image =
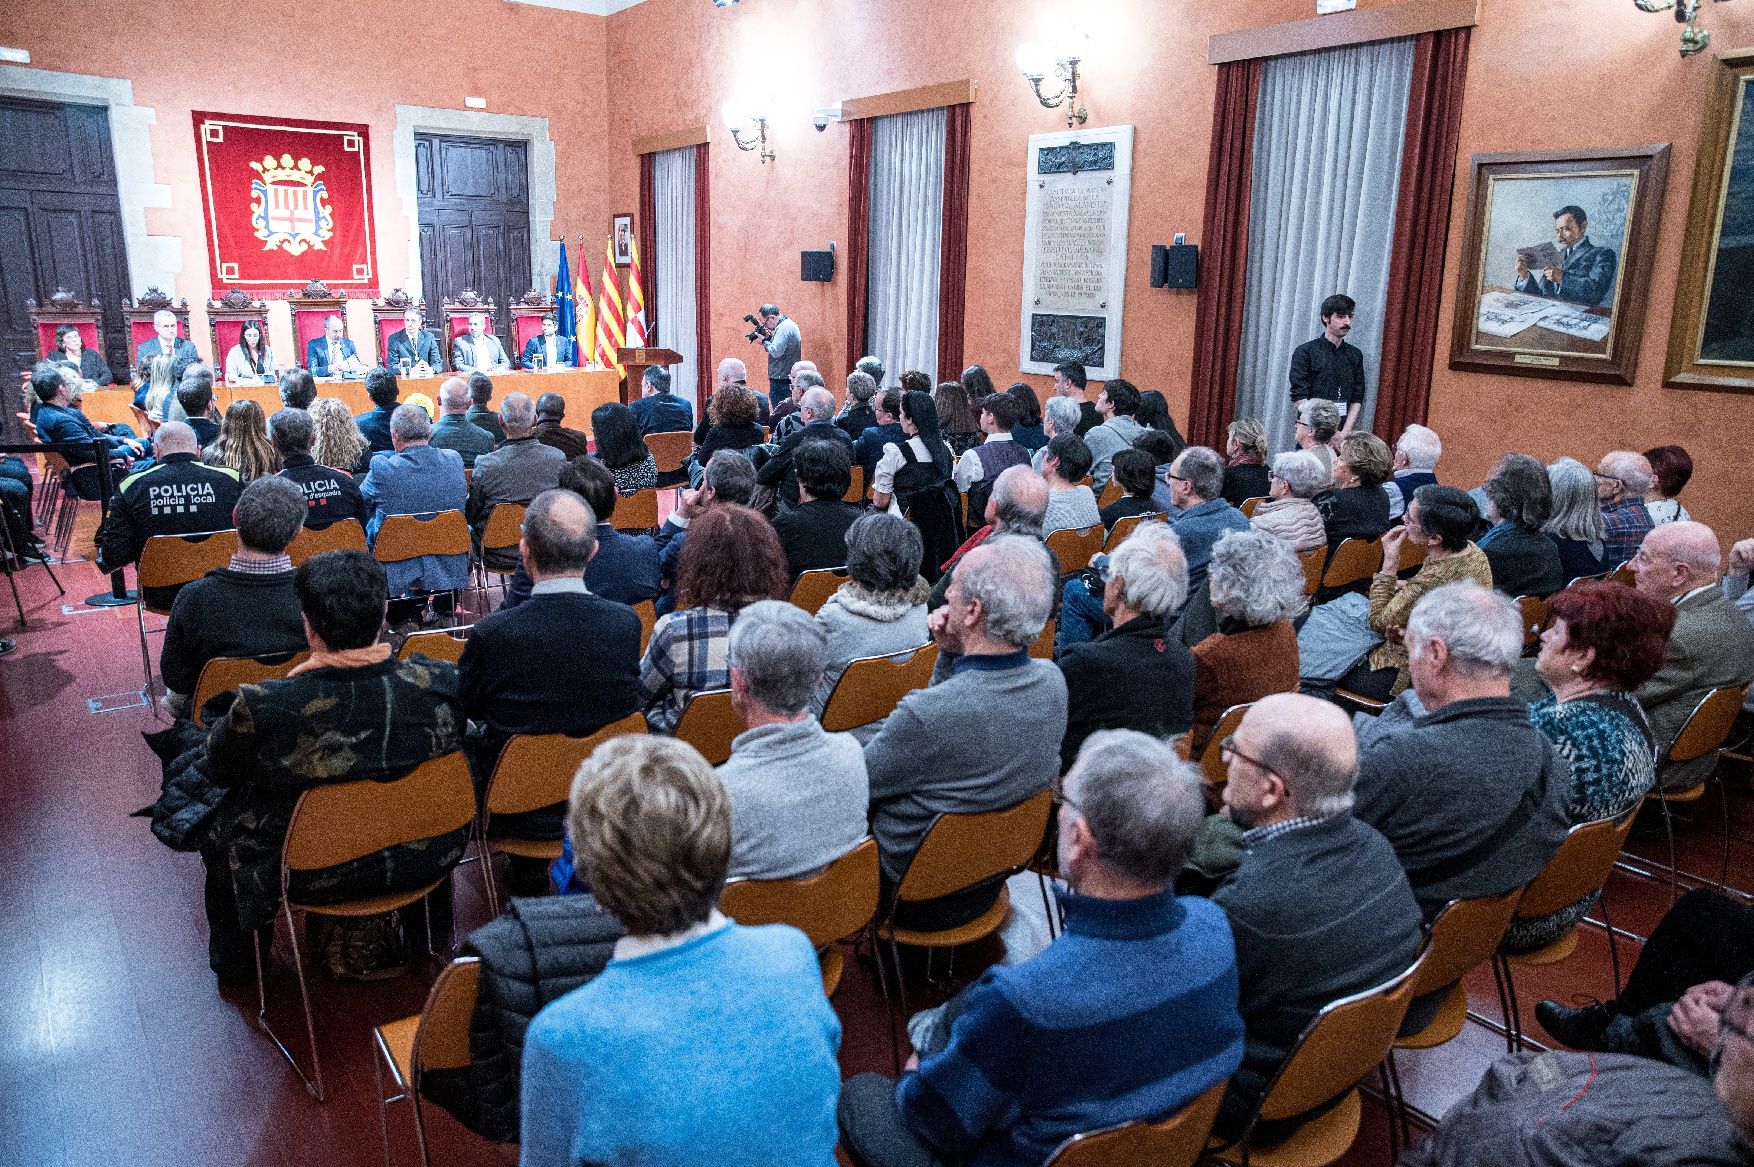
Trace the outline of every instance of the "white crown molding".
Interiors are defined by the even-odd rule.
[[[607,16],[631,8],[644,0],[507,0],[508,3],[516,3],[557,9],[595,16]]]

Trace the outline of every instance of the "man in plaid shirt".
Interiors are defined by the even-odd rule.
[[[1655,525],[1643,502],[1655,479],[1649,461],[1641,454],[1630,451],[1613,451],[1603,457],[1594,475],[1605,527],[1604,560],[1607,564],[1617,566],[1630,560],[1637,552],[1645,536]]]

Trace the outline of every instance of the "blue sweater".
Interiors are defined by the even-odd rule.
[[[787,926],[747,927],[731,924],[666,950],[609,963],[598,977],[542,1009],[528,1029],[523,1051],[521,1167],[576,1167],[580,1165],[834,1167],[840,1024],[823,993],[816,954],[803,934]]]
[[[1224,913],[1209,901],[1166,892],[1140,900],[1117,901],[1063,894],[1066,933],[1043,953],[1019,966],[992,966],[966,993],[946,1047],[900,1079],[896,1101],[912,1131],[950,1157],[971,1167],[1039,1167],[1059,1143],[1073,1134],[1173,1112],[1238,1069],[1244,1050],[1234,946]]]

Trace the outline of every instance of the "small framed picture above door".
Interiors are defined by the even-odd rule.
[[[614,261],[617,266],[627,266],[632,263],[633,231],[633,214],[616,214],[612,218],[612,234]]]

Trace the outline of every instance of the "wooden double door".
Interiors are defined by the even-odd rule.
[[[423,300],[429,322],[440,322],[443,301],[472,288],[495,303],[494,330],[509,349],[512,344],[508,304],[532,289],[529,201],[528,142],[417,133],[415,145]]]

